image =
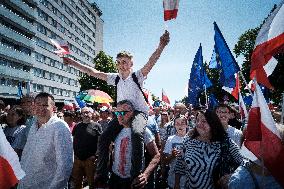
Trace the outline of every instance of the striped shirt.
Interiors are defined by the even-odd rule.
[[[186,175],[186,181],[185,188],[204,188],[209,189],[214,188],[213,175],[214,169],[218,166],[220,162],[221,148],[221,142],[215,142],[209,143],[190,138],[190,137],[186,136],[183,143],[183,148],[182,146],[183,151],[182,155],[178,157],[175,169],[175,173],[182,175]],[[242,160],[242,156],[240,155],[238,146],[229,138],[229,154],[236,163],[241,164]]]

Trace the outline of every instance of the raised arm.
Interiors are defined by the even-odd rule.
[[[164,34],[160,37],[160,42],[158,47],[151,56],[148,61],[141,70],[144,77],[146,77],[153,67],[159,58],[161,54],[165,47],[169,42],[170,41],[169,32],[166,30]]]
[[[78,68],[81,71],[89,75],[89,76],[93,76],[93,77],[106,81],[107,79],[107,74],[103,72],[101,72],[97,70],[96,69],[86,65],[84,65],[72,60],[67,60],[69,61],[64,61],[64,63],[71,65]]]

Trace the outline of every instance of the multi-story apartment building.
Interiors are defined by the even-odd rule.
[[[18,90],[20,85],[24,94],[31,92],[37,93],[42,91],[52,93],[58,103],[64,100],[72,100],[79,91],[80,87],[78,80],[82,73],[77,68],[71,67],[63,63],[63,59],[54,53],[56,49],[50,39],[67,42],[71,53],[69,57],[83,64],[93,65],[93,59],[99,51],[103,50],[103,21],[101,18],[102,13],[95,3],[91,3],[86,0],[0,0],[0,98],[17,98]]]

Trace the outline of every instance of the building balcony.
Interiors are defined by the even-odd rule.
[[[11,0],[9,1],[18,7],[27,14],[27,16],[31,17],[32,18],[36,18],[36,16],[35,9],[34,9],[30,7],[25,3],[21,1],[17,0]]]
[[[10,97],[14,97],[14,98],[16,97],[18,92],[18,88],[13,86],[10,86],[0,85],[0,96],[7,97],[5,96]],[[27,92],[27,89],[22,88],[23,95],[24,94],[28,93]]]
[[[23,44],[21,45],[26,46],[33,49],[35,48],[35,42],[32,40],[27,38],[23,35],[15,31],[4,26],[0,24],[0,34],[14,40],[14,41],[18,41],[16,42]]]
[[[15,50],[5,46],[1,44],[0,45],[0,55],[1,55],[17,62],[24,62],[24,63],[29,65],[33,65],[35,61],[35,58],[26,54]]]
[[[2,5],[0,5],[0,15],[11,20],[16,23],[20,26],[24,28],[25,28],[25,30],[29,31],[35,34],[36,33],[36,29],[34,25],[33,24],[26,21],[26,20],[15,14],[6,8]]]
[[[11,77],[16,78],[27,80],[31,80],[32,78],[31,72],[28,72],[14,68],[6,66],[0,65],[0,73],[1,73],[0,75],[6,75]]]

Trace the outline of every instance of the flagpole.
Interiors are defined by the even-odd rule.
[[[248,89],[251,96],[253,96],[252,92],[246,80],[245,79],[243,74],[241,70],[239,72],[242,78],[242,79],[245,83]]]
[[[205,97],[206,109],[208,108],[208,103],[207,94],[206,85],[204,84],[205,93]]]
[[[284,93],[282,93],[282,108],[281,119],[280,123],[283,124],[284,114]]]

